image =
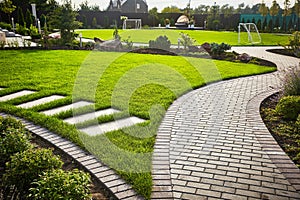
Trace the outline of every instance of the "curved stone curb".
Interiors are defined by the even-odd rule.
[[[13,117],[21,121],[30,132],[38,136],[47,141],[71,157],[86,170],[96,178],[100,181],[114,199],[125,200],[143,200],[144,198],[138,195],[129,184],[126,183],[120,176],[116,174],[114,170],[105,165],[94,156],[83,150],[79,147],[68,140],[40,126],[34,124],[24,119],[3,113],[0,113],[0,116],[5,117]]]
[[[254,133],[257,139],[260,143],[264,152],[268,153],[267,154],[279,170],[294,187],[299,194],[300,192],[300,170],[286,154],[281,148],[277,142],[273,137],[265,125],[261,117],[260,112],[260,106],[263,101],[270,96],[279,91],[277,90],[272,90],[259,94],[249,101],[247,108],[247,118],[250,124],[253,128],[255,130]]]

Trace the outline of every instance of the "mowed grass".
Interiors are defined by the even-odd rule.
[[[72,51],[1,51],[0,58],[0,87],[8,88],[0,91],[0,96],[24,89],[34,90],[38,93],[6,102],[0,103],[0,110],[29,119],[75,142],[88,150],[108,165],[115,169],[123,178],[133,185],[134,189],[148,199],[151,193],[152,182],[151,173],[151,158],[157,130],[165,112],[175,99],[187,92],[205,85],[210,82],[237,77],[263,73],[272,72],[275,68],[258,66],[251,64],[246,64],[195,58],[188,58],[176,56],[169,56],[106,52]],[[145,123],[120,130],[93,137],[77,131],[76,127],[63,123],[61,119],[72,115],[71,111],[50,118],[36,112],[70,103],[82,99],[95,102],[95,107],[87,110],[96,110],[111,107],[117,108],[123,112],[114,116],[107,116],[97,119],[103,122],[131,115],[137,116],[147,120]],[[52,94],[64,94],[67,98],[27,110],[16,108],[14,105]],[[77,112],[88,112],[85,109]]]
[[[177,44],[181,32],[189,34],[192,38],[196,40],[196,44],[202,44],[205,42],[213,43],[212,42],[220,43],[224,42],[234,46],[243,45],[252,45],[248,41],[248,37],[247,33],[243,32],[241,34],[241,44],[238,43],[238,32],[213,31],[193,30],[183,30],[161,29],[142,29],[140,30],[119,30],[119,33],[123,40],[129,37],[133,42],[140,43],[147,43],[151,40],[155,39],[161,35],[166,35],[170,40],[172,44]],[[77,30],[78,33],[82,33],[84,37],[93,39],[95,37],[101,38],[105,40],[112,39],[114,29],[83,29],[81,30]],[[261,33],[262,43],[254,44],[255,45],[271,45],[286,44],[290,35],[265,33]],[[253,32],[252,35],[254,43],[259,41],[257,34]]]

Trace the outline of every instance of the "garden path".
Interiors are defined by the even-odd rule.
[[[268,74],[237,79],[215,83],[191,92],[179,98],[168,110],[158,132],[153,157],[153,186],[152,199],[264,199],[300,199],[300,171],[284,153],[270,134],[261,120],[259,113],[259,106],[261,101],[268,96],[279,90],[280,83],[278,76],[286,67],[298,65],[299,59],[273,54],[265,51],[271,47],[233,47],[234,51],[241,53],[247,52],[251,55],[269,60],[277,64],[278,72]]]

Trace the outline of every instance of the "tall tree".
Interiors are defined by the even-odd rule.
[[[263,22],[267,21],[266,20],[266,16],[268,15],[269,10],[264,1],[265,0],[262,0],[262,2],[259,9],[259,13],[263,16]],[[261,30],[264,30],[265,28],[265,27],[261,27]],[[262,23],[262,26],[266,25],[263,23]]]
[[[299,32],[300,28],[300,18],[299,20],[300,16],[300,0],[296,0],[295,3],[294,8],[293,8],[295,15],[296,13],[297,21],[296,19],[297,23],[297,29]]]
[[[158,9],[155,7],[149,10],[149,17],[152,21],[152,26],[155,26],[155,22],[157,21],[159,17],[158,16]]]
[[[283,24],[285,32],[287,31],[287,24],[288,26],[287,20],[287,16],[290,16],[292,12],[292,10],[290,8],[290,0],[285,0],[284,3],[283,15],[284,19]]]
[[[24,21],[25,23],[24,16],[23,12],[21,8],[22,7],[18,7],[17,17],[17,21],[19,24],[20,25],[24,26]]]
[[[160,12],[163,13],[181,13],[180,9],[176,6],[174,6],[168,7],[170,6],[166,7]]]
[[[60,30],[62,41],[64,44],[72,42],[72,41],[74,38],[74,30],[78,28],[82,25],[82,23],[78,21],[76,21],[76,17],[78,14],[77,12],[73,10],[71,0],[64,0],[64,1],[63,5],[60,6],[55,9],[55,17],[52,22],[53,25]]]
[[[11,0],[2,0],[0,3],[0,10],[8,15],[9,20],[12,18],[10,17],[12,12],[16,9],[16,7]]]
[[[270,15],[272,18],[272,23],[271,30],[272,32],[274,28],[274,24],[275,20],[274,17],[278,15],[280,9],[279,4],[275,1],[277,0],[273,0],[272,5],[270,8]]]

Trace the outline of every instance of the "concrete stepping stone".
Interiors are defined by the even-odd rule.
[[[66,111],[82,107],[90,105],[94,104],[93,103],[85,101],[80,101],[67,105],[48,110],[41,112],[44,113],[44,114],[49,116],[53,115]]]
[[[27,108],[31,108],[42,104],[48,103],[52,101],[64,98],[64,96],[57,95],[53,95],[51,96],[50,96],[39,99],[29,102],[18,105],[17,107],[27,109]]]
[[[2,102],[17,98],[23,96],[35,93],[34,91],[27,90],[23,90],[15,93],[10,94],[0,97],[0,102]],[[3,89],[5,88],[0,88]]]
[[[115,121],[97,125],[95,125],[88,127],[80,129],[79,130],[88,134],[92,136],[105,133],[108,132],[121,129],[127,127],[132,126],[136,124],[144,122],[145,120],[135,117],[130,117],[128,118],[122,119]]]
[[[91,113],[89,113],[72,117],[63,120],[66,122],[70,124],[77,124],[86,121],[90,120],[95,119],[101,116],[109,115],[120,112],[121,111],[112,108],[108,108],[110,109],[101,110]]]

